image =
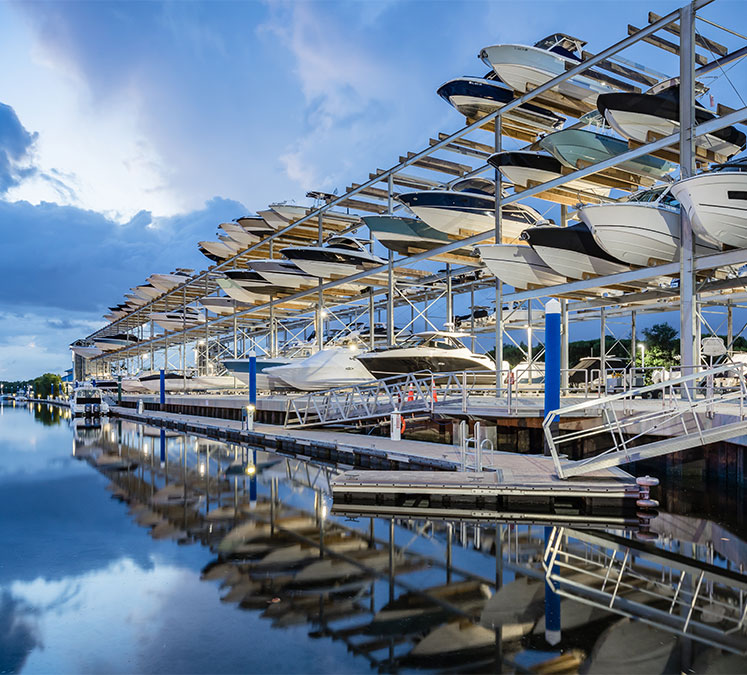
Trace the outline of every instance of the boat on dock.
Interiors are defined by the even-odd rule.
[[[337,278],[352,275],[365,270],[375,268],[385,264],[385,260],[375,255],[365,247],[372,243],[348,236],[332,236],[321,246],[288,247],[281,250],[282,254],[305,273],[314,278]]]
[[[166,292],[188,281],[194,273],[194,270],[186,268],[177,268],[174,272],[167,274],[153,274],[148,277],[147,281],[160,290]]]
[[[75,355],[84,358],[93,358],[102,354],[104,350],[97,346],[94,341],[85,339],[79,339],[70,344],[70,348]]]
[[[182,329],[196,326],[205,322],[204,313],[200,312],[196,309],[191,307],[185,307],[183,310],[177,310],[151,313],[148,318],[167,331],[182,330]]]
[[[533,248],[525,244],[485,244],[474,247],[490,273],[503,282],[515,288],[523,289],[540,286],[551,286],[567,282],[567,277],[559,274],[547,264]]]
[[[304,359],[292,361],[283,365],[268,367],[262,371],[269,377],[277,378],[288,386],[301,391],[316,391],[356,385],[371,381],[373,376],[359,358],[359,351],[363,346],[353,342],[345,346],[334,345],[326,347]]]
[[[236,311],[240,311],[251,306],[250,304],[240,302],[229,296],[206,296],[199,299],[200,304],[207,310],[219,315],[223,315],[232,314]]]
[[[104,352],[114,351],[119,349],[137,344],[139,340],[136,336],[125,333],[118,333],[111,335],[104,335],[93,338],[94,346]]]
[[[97,417],[109,414],[109,408],[108,404],[105,400],[101,389],[88,383],[84,383],[73,390],[69,403],[72,416]]]

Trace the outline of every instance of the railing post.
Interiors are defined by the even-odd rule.
[[[466,371],[463,371],[462,374],[461,386],[462,404],[462,412],[465,413],[467,412],[467,390],[466,375]]]
[[[476,422],[474,426],[475,459],[475,469],[478,473],[482,471],[482,450],[480,434],[481,428],[480,422]]]
[[[460,435],[460,462],[461,464],[460,469],[462,472],[466,471],[466,462],[467,440],[467,425],[466,421],[462,420],[459,427]]]

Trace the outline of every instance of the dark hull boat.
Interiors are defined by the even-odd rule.
[[[347,276],[383,265],[387,262],[364,248],[366,243],[352,237],[340,236],[335,236],[330,238],[321,246],[291,247],[282,249],[281,253],[294,263],[306,273],[316,278],[327,278]]]
[[[506,179],[515,185],[524,188],[543,183],[556,179],[563,175],[563,165],[554,155],[544,152],[520,150],[518,151],[504,151],[491,155],[488,159],[489,164],[499,170]],[[610,189],[584,179],[578,179],[565,183],[561,189],[583,192],[595,195],[605,196],[609,195]]]
[[[463,77],[450,80],[439,87],[437,93],[465,117],[475,119],[498,110],[514,99],[513,90],[505,84],[495,79]],[[541,107],[531,104],[524,104],[508,112],[505,119],[526,124],[549,131],[562,127],[565,118]]]
[[[675,85],[656,93],[609,93],[598,96],[597,108],[613,129],[625,137],[643,143],[648,142],[648,135],[650,131],[660,136],[667,136],[679,131],[679,85]],[[745,134],[730,126],[696,138],[694,143],[728,158],[740,151],[747,141]],[[695,105],[695,117],[698,124],[713,120],[717,116],[700,106]]]
[[[630,270],[631,268],[606,252],[598,245],[585,223],[578,223],[567,227],[560,227],[552,225],[533,227],[526,230],[521,235],[545,262],[548,266],[561,275],[573,279],[582,279],[587,277],[613,274]]]

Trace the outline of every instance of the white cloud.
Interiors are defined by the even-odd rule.
[[[40,133],[35,145],[34,162],[42,174],[26,180],[8,192],[7,199],[28,201],[35,204],[46,201],[79,206],[101,212],[119,222],[125,222],[143,208],[162,215],[172,215],[192,207],[168,186],[168,170],[163,160],[138,127],[144,104],[135,80],[111,94],[106,101],[95,100],[84,79],[71,62],[58,52],[50,52],[40,36],[7,6],[0,8],[0,21],[12,22],[15,31],[5,31],[0,42],[0,61],[14,64],[12,68],[0,68],[0,89],[3,101],[13,107],[26,128]]]

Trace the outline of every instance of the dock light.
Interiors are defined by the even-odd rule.
[[[246,406],[246,427],[247,431],[254,431],[254,420],[256,408],[254,404],[250,404]]]
[[[256,472],[256,467],[254,464],[250,464],[246,466],[245,470],[245,474],[249,476],[253,476]]]
[[[198,467],[198,471],[200,476],[204,476],[205,475],[206,467],[204,462],[201,462]]]
[[[645,369],[645,344],[640,342],[638,346],[641,351],[641,367]]]
[[[322,318],[326,318],[328,315],[328,313],[326,309],[323,309],[320,311],[320,315]]]

